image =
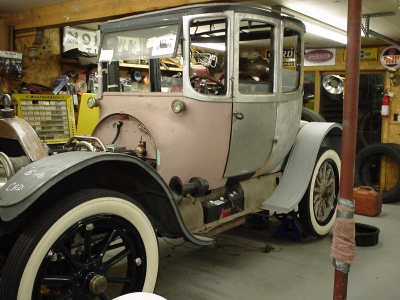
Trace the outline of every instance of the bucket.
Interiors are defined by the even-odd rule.
[[[361,186],[353,189],[353,197],[355,201],[355,205],[354,212],[357,214],[368,216],[376,216],[380,214],[382,210],[382,192],[376,192],[372,187],[366,186]]]

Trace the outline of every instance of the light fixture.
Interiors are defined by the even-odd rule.
[[[285,7],[274,7],[273,10],[279,10],[283,14],[293,17],[300,20],[305,24],[306,28],[306,33],[314,34],[324,38],[332,40],[343,44],[347,44],[347,32],[318,20],[302,14],[292,10]]]
[[[341,33],[336,32],[330,29],[325,28],[321,26],[305,21],[302,22],[306,25],[306,32],[314,34],[322,37],[327,38],[332,40],[343,44],[347,44],[347,36]]]
[[[345,78],[338,75],[328,75],[323,78],[322,84],[326,91],[332,94],[339,94],[343,92],[344,92],[344,82]]]
[[[0,110],[0,116],[4,118],[13,118],[14,113],[14,109],[12,109],[10,108],[12,101],[12,97],[8,94],[4,94],[4,95],[1,99],[2,103],[3,101],[4,108]]]
[[[392,68],[388,68],[387,71],[389,72],[390,76],[390,84],[395,87],[399,85],[400,81],[400,76],[396,74],[395,74],[397,70],[398,69]]]
[[[87,106],[91,109],[93,109],[95,107],[99,107],[100,100],[99,100],[94,97],[89,97],[87,101]]]
[[[186,106],[184,102],[178,99],[176,99],[172,102],[171,107],[172,111],[176,114],[178,114],[185,110],[186,108]]]

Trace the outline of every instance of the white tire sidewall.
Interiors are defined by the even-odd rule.
[[[336,151],[330,149],[324,152],[319,158],[314,168],[313,174],[311,180],[311,184],[309,193],[309,208],[310,220],[313,228],[318,235],[322,236],[328,234],[333,227],[334,222],[336,217],[336,208],[334,214],[328,224],[321,226],[318,222],[315,216],[314,211],[314,197],[313,192],[314,194],[315,181],[319,170],[322,165],[325,161],[329,159],[333,161],[337,165],[338,176],[337,180],[340,180],[340,174],[341,162],[340,158],[336,152]]]
[[[144,282],[143,292],[153,292],[155,285],[157,276],[159,259],[157,238],[153,229],[152,225],[145,214],[134,204],[122,199],[113,197],[105,197],[91,200],[77,206],[69,211],[56,221],[41,239],[30,256],[21,279],[18,292],[18,300],[27,299],[27,295],[31,295],[35,279],[40,266],[46,256],[48,251],[59,237],[69,228],[81,220],[93,215],[102,214],[111,214],[119,216],[128,221],[137,229],[143,241],[146,253],[147,266],[145,284]]]

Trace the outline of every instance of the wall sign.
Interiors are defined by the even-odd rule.
[[[84,29],[72,27],[64,27],[63,42],[63,52],[65,52],[76,48],[81,51],[93,55],[98,55],[98,45],[97,32],[95,31]]]
[[[380,61],[383,67],[387,69],[398,69],[400,66],[400,48],[392,46],[385,48],[382,52],[380,56]]]
[[[305,66],[311,66],[330,65],[335,65],[335,59],[336,49],[332,48],[328,48],[330,49],[319,49],[305,50],[304,63]]]
[[[361,48],[360,53],[360,61],[377,61],[378,59],[378,48]],[[345,48],[344,55],[344,61],[346,61],[346,50]]]
[[[285,48],[284,50],[283,48],[282,56],[283,60],[282,62],[282,66],[289,69],[295,69],[296,67],[295,63],[296,61],[296,56],[295,52],[293,48]],[[270,54],[271,54],[270,50],[267,50],[266,53],[266,57],[268,61],[269,63],[270,61]]]

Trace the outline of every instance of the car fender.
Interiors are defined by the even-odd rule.
[[[153,186],[157,187],[155,193],[164,200],[157,203],[148,203],[142,199],[139,201],[150,217],[158,226],[168,228],[173,228],[173,230],[167,231],[184,237],[195,244],[204,245],[211,245],[214,241],[211,239],[194,236],[188,231],[184,223],[177,204],[171,191],[168,186],[157,172],[149,165],[138,158],[124,154],[101,152],[79,151],[67,152],[43,158],[30,164],[12,176],[0,190],[0,207],[1,219],[6,222],[14,219],[23,213],[43,195],[52,189],[59,187],[61,188],[63,179],[71,176],[96,164],[118,164],[126,170],[132,170],[135,177],[135,172],[139,172],[147,177],[147,180],[151,179]],[[168,218],[164,217],[158,212],[169,212]],[[165,202],[165,197],[169,200]]]
[[[341,145],[342,127],[339,123],[321,122],[310,122],[302,126],[298,133],[284,169],[282,178],[277,188],[272,195],[261,204],[262,209],[280,212],[287,213],[295,209],[305,193],[309,184],[313,171],[318,152],[321,147],[329,147],[336,151],[340,157],[341,151]]]

